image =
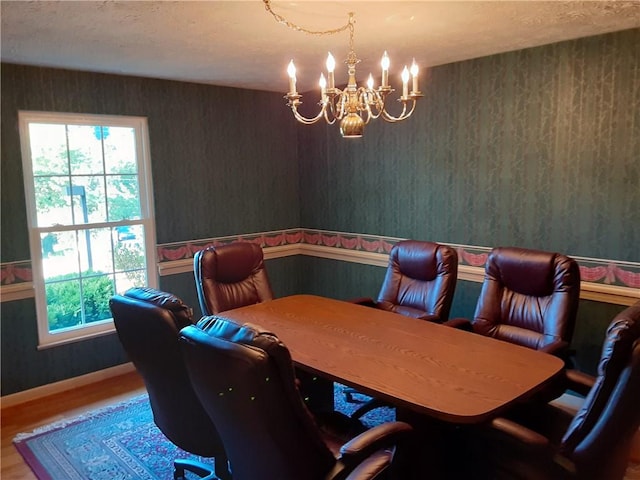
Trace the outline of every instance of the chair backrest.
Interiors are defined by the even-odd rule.
[[[386,310],[417,318],[424,318],[441,323],[448,319],[456,285],[457,277],[458,258],[455,250],[448,246],[426,241],[406,240],[397,243],[391,250],[386,274],[377,301],[377,307]]]
[[[573,419],[562,440],[561,449],[564,454],[574,461],[580,478],[596,478],[619,479],[623,478],[628,459],[632,438],[640,425],[640,301],[624,310],[615,317],[608,328],[602,351],[595,383],[587,396],[583,405]]]
[[[573,259],[561,254],[513,247],[497,247],[491,251],[486,262],[485,277],[474,315],[473,329],[478,333],[539,350],[557,341],[565,342],[567,347],[571,341],[575,325],[580,291],[580,274],[578,265]]]
[[[213,315],[224,311],[273,299],[273,295],[264,263],[262,248],[258,245],[247,242],[237,242],[217,247],[212,246],[197,252],[194,256],[194,273],[199,302],[203,315]]]
[[[195,326],[189,326],[181,331],[181,343],[193,386],[203,405],[218,428],[229,456],[234,480],[312,480],[324,478],[337,461],[323,441],[317,426],[302,400],[296,386],[293,366],[288,349],[275,335],[248,324],[242,325],[220,317],[205,317]]]
[[[118,336],[126,352],[143,379],[148,393],[155,423],[159,428],[174,444],[187,451],[206,457],[215,457],[227,464],[223,446],[216,429],[201,405],[191,385],[179,344],[179,329],[192,324],[192,310],[174,295],[149,288],[132,288],[123,295],[116,295],[110,299],[110,306]]]

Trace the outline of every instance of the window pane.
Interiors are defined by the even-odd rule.
[[[41,241],[43,257],[42,263],[44,279],[49,282],[69,278],[69,276],[77,277],[80,271],[76,240],[76,232],[73,231],[69,232],[61,232],[41,234]]]
[[[114,251],[115,271],[127,271],[145,268],[146,262],[144,251],[144,240],[141,226],[132,226],[127,229],[127,233],[123,239],[122,231],[118,233],[120,239],[115,245]]]
[[[139,196],[138,179],[136,175],[116,175],[107,177],[107,187],[108,213],[109,221],[141,219],[141,213]]]
[[[104,273],[113,271],[112,252],[109,227],[99,229],[84,229],[78,231],[78,240],[80,255],[81,270],[83,274],[92,273]]]
[[[71,174],[100,174],[104,173],[102,148],[102,141],[95,135],[95,127],[91,126],[86,126],[68,125],[68,143]]]
[[[31,150],[31,158],[33,173],[35,175],[64,175],[69,174],[65,125],[47,124],[39,124],[33,123],[29,125],[29,142]]]
[[[82,324],[80,284],[80,279],[74,279],[66,281],[50,283],[46,283],[47,312],[50,331],[54,331],[66,328],[77,326]]]
[[[92,223],[101,223],[107,221],[106,210],[106,199],[104,187],[104,176],[72,176],[73,207],[75,224]]]
[[[36,177],[34,180],[34,187],[37,212],[37,223],[39,227],[51,226],[56,224],[65,225],[69,225],[73,224],[71,205],[70,198],[67,194],[69,186],[69,181],[68,177]]]
[[[104,152],[106,172],[110,174],[137,174],[137,164],[135,136],[135,131],[133,128],[115,127],[103,127],[103,130],[108,129],[106,134],[104,134]]]
[[[91,323],[111,318],[111,313],[109,307],[109,299],[114,295],[115,289],[112,275],[101,275],[97,276],[93,276],[82,279],[82,293],[84,312],[84,323]]]
[[[146,270],[138,270],[136,271],[131,271],[124,273],[116,273],[116,288],[118,293],[121,294],[125,293],[129,288],[136,287],[144,286],[148,285]]]

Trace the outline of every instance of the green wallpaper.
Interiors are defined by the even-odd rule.
[[[336,127],[299,127],[301,186],[301,215],[303,227],[356,232],[484,246],[513,245],[559,251],[572,255],[630,261],[640,261],[640,38],[640,28],[606,35],[576,40],[441,66],[429,70],[422,88],[425,94],[412,118],[401,124],[391,125],[378,120],[367,127],[362,140],[341,139]]]
[[[17,115],[18,110],[34,110],[144,116],[148,118],[158,243],[170,242],[279,229],[299,226],[298,171],[295,126],[279,94],[151,79],[1,64],[2,110],[2,262],[29,259]]]
[[[568,255],[640,262],[640,48],[640,29],[626,31],[513,52],[432,68],[422,89],[425,94],[412,118],[395,126],[378,121],[368,125],[362,140],[342,140],[336,127],[321,125],[298,128],[302,227],[420,239],[479,246],[511,245],[564,252]],[[304,288],[313,293],[341,298],[377,295],[384,269],[318,259],[304,259]],[[594,372],[607,324],[624,307],[581,300],[573,343],[580,369]],[[481,285],[459,280],[451,312],[452,316],[472,317]]]
[[[1,64],[2,123],[1,128],[1,262],[29,260],[29,253],[17,115],[19,109],[144,116],[148,117],[158,244],[234,234],[276,230],[299,226],[299,210],[297,148],[294,126],[279,94],[150,79]],[[126,358],[115,335],[38,351],[34,300],[26,300],[2,303],[1,341],[2,395],[124,363]],[[295,262],[274,262],[274,289],[288,293],[297,276],[285,274],[279,263],[291,265],[288,270],[295,270]],[[175,289],[190,299],[195,298],[193,278],[183,275],[171,280],[161,278],[161,287]]]

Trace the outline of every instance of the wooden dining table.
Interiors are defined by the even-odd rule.
[[[221,316],[243,323],[251,323],[273,332],[287,346],[296,365],[314,374],[345,385],[394,405],[434,419],[460,424],[474,424],[491,419],[516,402],[526,400],[554,380],[563,369],[563,362],[555,356],[465,331],[339,300],[310,295],[294,295],[224,312]]]

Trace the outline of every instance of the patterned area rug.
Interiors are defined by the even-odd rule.
[[[19,434],[14,440],[14,444],[34,473],[41,480],[173,480],[173,461],[177,458],[189,458],[212,464],[213,459],[205,459],[189,454],[169,442],[154,424],[147,396],[143,395],[121,403],[71,419],[46,426],[30,433]],[[369,426],[394,419],[393,409],[383,408],[369,413],[362,420]],[[336,385],[335,390],[336,409],[349,415],[361,404],[345,402],[342,385]],[[359,401],[366,401],[366,396],[355,396]],[[188,474],[187,479],[197,479],[196,475]]]

